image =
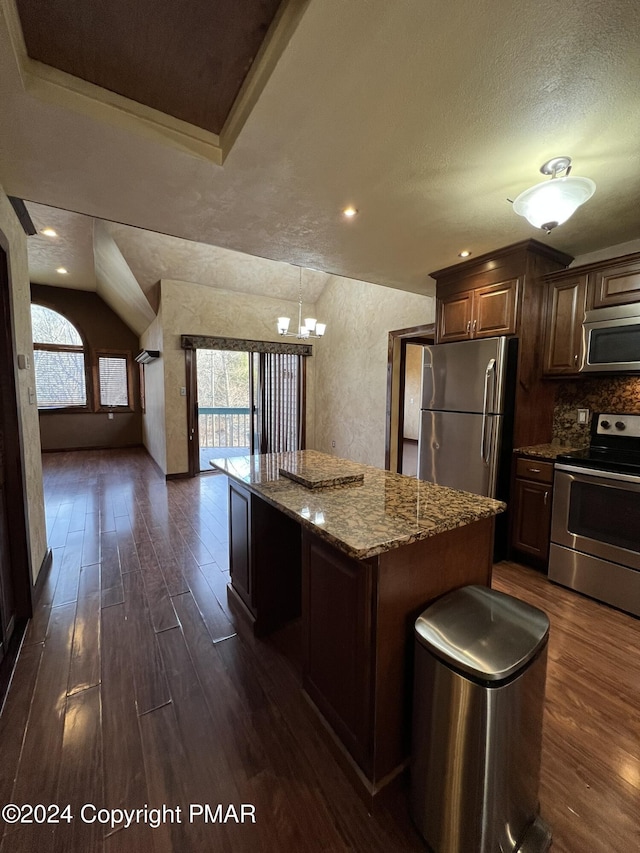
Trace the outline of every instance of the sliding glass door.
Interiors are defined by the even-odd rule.
[[[182,344],[185,350],[189,420],[189,466],[191,475],[212,470],[209,462],[212,458],[303,449],[305,444],[305,371],[306,357],[311,354],[311,346],[208,337],[193,338],[183,335]]]

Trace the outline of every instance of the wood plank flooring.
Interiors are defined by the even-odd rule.
[[[370,816],[333,758],[323,730],[301,691],[299,666],[282,653],[287,635],[255,641],[227,610],[226,478],[216,475],[166,483],[143,450],[45,454],[43,462],[49,540],[55,559],[37,611],[29,626],[0,723],[0,803],[72,805],[73,823],[8,825],[0,821],[0,853],[51,849],[80,853],[189,853],[193,851],[303,851],[382,853],[426,850],[408,816],[403,790]],[[541,574],[504,562],[495,568],[495,587],[529,601],[550,613],[551,625],[540,798],[542,814],[552,827],[558,853],[605,853],[640,849],[640,621],[550,584]],[[107,810],[166,806],[182,808],[181,822],[166,822],[157,828],[141,823],[127,828],[80,820],[80,810],[86,802]],[[188,822],[188,804],[254,805],[256,824]]]

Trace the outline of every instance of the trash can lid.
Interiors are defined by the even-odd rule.
[[[416,637],[425,648],[445,662],[478,680],[487,681],[499,681],[510,677],[525,667],[547,640],[550,621],[544,612],[520,600],[487,587],[472,585],[450,592],[430,605],[415,622]]]

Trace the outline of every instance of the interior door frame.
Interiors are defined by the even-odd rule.
[[[435,343],[435,323],[389,331],[388,342],[386,415],[385,446],[385,469],[401,473],[403,448],[406,348],[408,343],[422,345]]]
[[[33,588],[30,567],[30,557],[24,465],[20,427],[20,418],[17,404],[18,390],[13,329],[13,315],[9,287],[9,246],[4,233],[0,231],[0,423],[4,438],[4,477],[7,493],[11,495],[11,500],[6,502],[6,518],[10,534],[8,543],[10,560],[9,573],[13,589],[15,619],[24,622],[32,616],[32,594]]]

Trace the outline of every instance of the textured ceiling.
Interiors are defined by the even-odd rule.
[[[44,3],[27,0],[16,0],[28,55],[32,58],[138,102],[217,134],[221,132],[236,97],[275,16],[280,0],[224,0],[182,0],[178,3],[159,3],[155,0],[102,0],[98,3],[84,0],[48,0]]]
[[[639,237],[640,231],[640,45],[640,5],[634,0],[544,0],[534,3],[403,0],[394,4],[365,0],[311,0],[221,168],[146,131],[43,100],[37,89],[23,89],[5,25],[0,20],[0,182],[11,195],[191,240],[417,292],[430,290],[429,271],[455,263],[461,248],[478,254],[533,236],[575,256]],[[575,174],[590,176],[597,184],[596,196],[547,238],[514,214],[507,200],[539,180],[539,166],[553,155],[573,156]],[[146,250],[138,248],[131,262],[144,282],[156,273],[141,266]],[[347,223],[339,211],[350,202],[361,212]],[[188,252],[182,252],[182,264],[192,263]]]

